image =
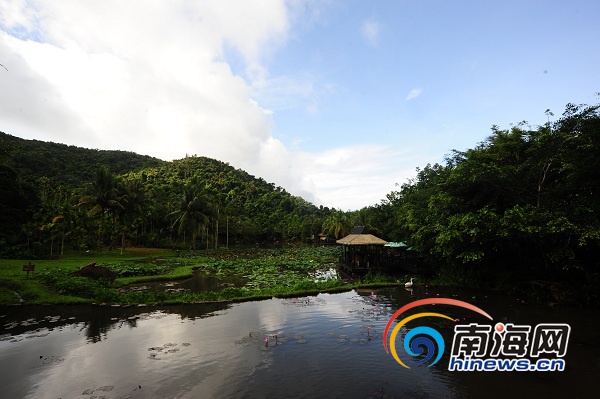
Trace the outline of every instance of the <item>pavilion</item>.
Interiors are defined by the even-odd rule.
[[[340,265],[346,272],[353,273],[366,273],[372,270],[378,270],[382,268],[383,264],[383,251],[384,247],[388,242],[371,234],[369,234],[364,226],[355,226],[352,230],[350,234],[336,241],[337,244],[342,245],[344,251],[340,261]]]

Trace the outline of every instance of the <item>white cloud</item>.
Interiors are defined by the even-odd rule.
[[[275,112],[285,110],[301,110],[308,114],[319,114],[320,99],[336,94],[338,90],[337,85],[330,83],[319,83],[316,78],[308,74],[301,74],[297,76],[281,76],[268,79],[263,79],[252,82],[251,91],[251,95],[264,107]]]
[[[303,160],[306,173],[304,183],[307,189],[314,187],[313,191],[318,192],[317,203],[344,210],[355,210],[366,206],[378,204],[390,192],[395,189],[395,183],[403,183],[409,178],[414,176],[414,158],[408,155],[408,151],[398,151],[382,145],[356,145],[354,146],[340,147],[312,155],[305,155]]]
[[[30,8],[26,0],[4,0],[2,5],[0,5],[0,25],[6,29],[11,30],[13,34],[22,33],[31,33],[33,26],[32,22],[34,19],[34,9]]]
[[[269,79],[263,79],[252,82],[251,92],[252,96],[258,100],[266,107],[275,111],[296,108],[302,108],[305,103],[317,95],[313,79],[309,76],[305,76],[297,78],[293,78],[286,76],[282,76]]]
[[[272,136],[272,113],[280,109],[303,107],[310,112],[318,112],[318,97],[336,89],[332,86],[317,89],[310,76],[271,77],[261,61],[287,40],[290,16],[284,0],[190,2],[182,0],[148,2],[141,6],[139,2],[63,0],[59,2],[40,0],[19,1],[11,0],[0,3],[0,58],[9,71],[0,70],[0,130],[12,135],[92,148],[128,150],[169,160],[195,154],[225,161],[318,204],[344,209],[353,209],[377,203],[404,174],[393,169],[394,154],[384,147],[346,147],[315,154],[290,150]],[[226,57],[225,48],[235,51],[243,62],[243,77],[234,73]],[[378,37],[381,25],[372,21],[363,26],[366,38],[374,43]]]
[[[361,27],[361,32],[366,41],[372,46],[377,46],[379,43],[379,39],[381,34],[382,28],[382,24],[372,19],[364,21]]]
[[[414,99],[418,97],[422,94],[423,90],[420,88],[413,88],[408,94],[405,99],[407,101]]]
[[[56,2],[34,0],[26,3],[13,1],[0,5],[0,54],[10,73],[2,76],[1,100],[11,106],[0,109],[0,115],[5,123],[1,128],[8,133],[30,138],[37,138],[96,148],[125,149],[166,159],[182,158],[187,153],[209,156],[244,167],[255,165],[261,147],[271,139],[271,122],[268,111],[251,99],[250,84],[241,77],[234,75],[223,54],[224,45],[234,48],[244,60],[247,74],[261,78],[264,71],[260,63],[263,50],[275,48],[285,37],[288,30],[285,3],[279,0],[252,2],[242,0],[235,2],[210,1],[206,2],[167,1],[144,4],[116,1],[66,1]],[[31,40],[22,34],[14,36],[13,32],[42,32],[43,43]]]

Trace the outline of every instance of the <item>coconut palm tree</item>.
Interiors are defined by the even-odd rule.
[[[113,223],[117,212],[121,211],[124,207],[122,202],[123,198],[119,194],[117,186],[118,181],[115,175],[111,172],[107,166],[102,166],[97,170],[95,178],[91,185],[91,188],[88,195],[84,195],[79,198],[79,202],[77,206],[88,209],[88,213],[92,215],[98,215],[100,220],[99,227],[99,237],[101,235],[103,224],[103,219],[107,217],[112,217]]]
[[[195,249],[195,243],[197,235],[210,220],[211,210],[211,201],[207,195],[199,191],[193,183],[184,187],[183,195],[178,205],[178,209],[167,216],[175,215],[177,216],[173,224],[172,228],[178,225],[178,235],[185,234],[186,230],[191,230],[192,236],[192,249]]]
[[[322,227],[325,234],[332,234],[336,240],[342,237],[348,235],[352,228],[352,222],[348,216],[342,211],[337,211],[330,215],[324,222]]]
[[[122,207],[118,193],[116,176],[111,172],[107,166],[102,166],[97,170],[95,179],[92,183],[90,193],[89,195],[85,195],[80,197],[78,206],[87,208],[90,214],[103,214]]]
[[[140,179],[132,178],[131,177],[125,182],[118,185],[119,201],[121,207],[116,210],[121,226],[121,255],[123,254],[125,243],[125,232],[128,223],[132,224],[137,216],[141,215],[143,211],[143,207],[145,203],[145,192],[143,184]]]

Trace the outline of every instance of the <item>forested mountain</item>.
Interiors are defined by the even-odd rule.
[[[233,243],[280,242],[284,240],[309,240],[321,233],[324,219],[333,211],[312,204],[287,192],[282,188],[217,160],[193,156],[171,162],[167,162],[129,152],[93,150],[33,140],[25,140],[2,133],[0,137],[0,241],[0,252],[7,256],[56,254],[62,252],[65,246],[80,249],[108,246],[145,245],[192,248],[212,248]]]
[[[43,141],[23,139],[0,132],[0,163],[9,166],[15,170],[19,176],[29,181],[34,181],[39,178],[46,177],[54,184],[62,183],[72,187],[79,187],[91,181],[100,166],[109,165],[112,172],[118,174],[122,174],[148,167],[157,166],[165,162],[152,157],[125,151],[111,151],[90,149]]]

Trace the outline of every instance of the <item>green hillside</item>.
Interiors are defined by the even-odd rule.
[[[48,177],[52,183],[63,183],[73,187],[78,187],[92,180],[98,168],[104,165],[109,165],[112,172],[118,174],[123,174],[133,170],[137,170],[148,167],[157,166],[165,162],[152,157],[125,151],[110,151],[84,148],[55,143],[36,140],[26,140],[0,132],[0,164],[8,165],[16,171],[18,175],[29,180],[33,180],[43,177]]]
[[[4,256],[55,256],[70,248],[78,250],[135,245],[188,248],[216,248],[223,245],[236,244],[274,243],[286,241],[309,241],[319,234],[324,220],[331,212],[328,208],[318,207],[272,184],[217,160],[195,156],[169,162],[129,152],[96,150],[34,140],[25,140],[0,132],[0,211],[0,253]]]

